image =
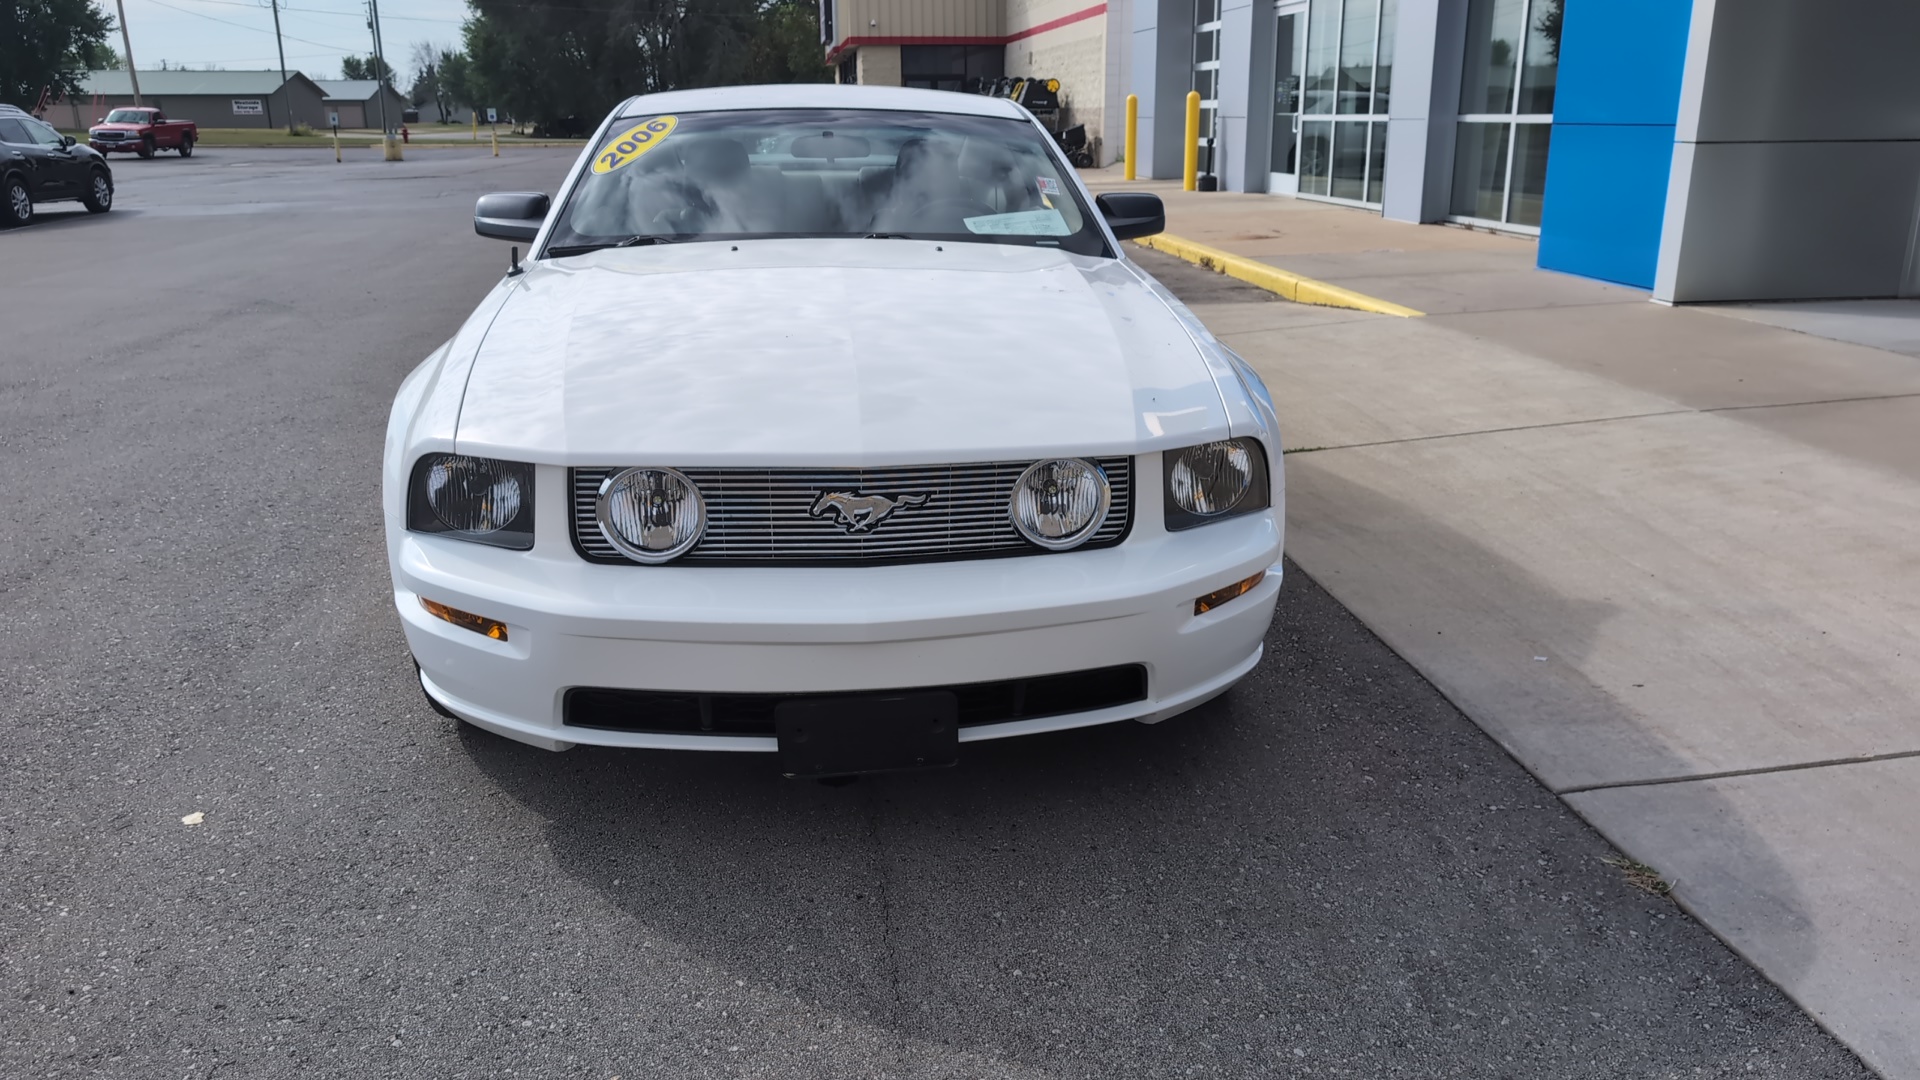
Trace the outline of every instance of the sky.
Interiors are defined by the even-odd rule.
[[[157,69],[164,58],[170,67],[241,69],[277,69],[279,62],[275,45],[273,16],[267,0],[122,0],[138,69]],[[280,17],[288,70],[299,70],[314,78],[340,78],[342,56],[370,54],[373,45],[362,0],[282,0]],[[403,75],[402,87],[413,75],[408,58],[414,41],[429,40],[441,47],[457,47],[467,8],[464,0],[380,0],[381,25],[387,62]],[[113,0],[98,0],[103,9],[118,20]],[[124,51],[117,29],[108,38],[115,51]]]

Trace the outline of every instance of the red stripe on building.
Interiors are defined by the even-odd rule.
[[[1053,19],[1007,36],[1004,42],[1009,43],[1034,36],[1104,14],[1107,9],[1107,4],[1103,2],[1091,7]]]
[[[847,48],[868,45],[927,45],[950,44],[977,45],[1005,45],[1105,14],[1108,5],[1103,2],[1008,35],[992,36],[851,36],[838,42],[826,58],[827,64],[833,64]]]

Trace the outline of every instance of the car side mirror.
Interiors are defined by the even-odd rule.
[[[1115,192],[1097,196],[1096,205],[1117,239],[1123,240],[1149,236],[1163,232],[1166,226],[1164,204],[1156,194]]]
[[[73,136],[63,136],[62,141],[62,145],[65,147],[71,147],[76,145],[77,141]]]
[[[503,240],[531,242],[536,236],[550,209],[551,203],[549,196],[538,192],[511,192],[484,195],[477,201],[474,219],[474,230],[480,236]]]

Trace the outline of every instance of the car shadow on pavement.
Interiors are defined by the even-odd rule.
[[[1087,1075],[1433,1075],[1611,1077],[1771,1068],[1792,1076],[1865,1075],[1793,1005],[1665,898],[1637,890],[1603,860],[1612,849],[1304,574],[1291,567],[1263,664],[1226,698],[1158,726],[1126,724],[966,746],[957,770],[867,778],[845,788],[779,779],[770,756],[579,749],[554,757],[463,727],[469,756],[506,793],[541,816],[555,863],[668,945],[694,954],[731,982],[778,991],[804,1010],[886,1030],[902,1042],[906,1074],[961,1055],[984,1055],[1010,1074]]]

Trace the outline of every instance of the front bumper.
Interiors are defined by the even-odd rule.
[[[1270,511],[1177,534],[1151,532],[1106,550],[912,565],[830,568],[605,566],[582,562],[564,536],[544,536],[532,552],[515,552],[405,532],[391,546],[395,601],[426,692],[459,717],[511,738],[555,750],[581,743],[633,747],[773,751],[772,736],[629,732],[566,726],[564,696],[573,687],[714,693],[815,693],[929,687],[1040,676],[1127,664],[1146,666],[1146,699],[1096,710],[962,728],[962,742],[1125,720],[1154,722],[1194,707],[1227,689],[1257,663],[1280,589],[1281,528]],[[496,641],[428,615],[422,597],[508,624],[508,640]],[[1196,617],[1194,598],[1265,570],[1267,578],[1245,596]]]

